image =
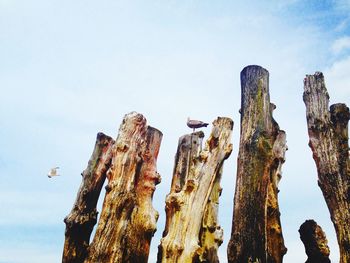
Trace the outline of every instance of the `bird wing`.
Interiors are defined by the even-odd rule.
[[[206,126],[209,124],[207,123],[202,122],[204,121],[194,120],[188,120],[187,122],[187,126],[191,128],[197,128],[201,127]]]

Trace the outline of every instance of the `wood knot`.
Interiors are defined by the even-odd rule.
[[[337,103],[330,106],[331,119],[334,124],[339,123],[345,125],[347,124],[350,118],[350,114],[349,109],[346,105],[346,104],[341,103]]]
[[[219,137],[216,137],[212,136],[208,142],[209,147],[209,151],[211,151],[218,146],[219,142]]]
[[[195,189],[197,187],[198,183],[196,180],[192,179],[188,179],[186,183],[185,190],[187,192],[192,192],[194,188]]]
[[[105,189],[107,193],[111,191],[113,187],[112,186],[111,184],[107,184],[105,187]]]
[[[119,152],[125,152],[129,149],[129,145],[124,142],[120,142],[120,140],[117,144],[116,142],[116,151]]]
[[[170,210],[172,208],[176,210],[174,211],[179,211],[180,208],[183,203],[183,200],[180,199],[180,195],[177,193],[171,193],[173,194],[169,194],[166,198],[166,208]]]
[[[230,143],[225,149],[225,154],[224,159],[227,159],[231,154],[233,150],[233,144]]]

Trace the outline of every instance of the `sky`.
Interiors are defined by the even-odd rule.
[[[273,115],[281,128],[286,131],[288,148],[280,186],[279,200],[284,240],[288,251],[284,258],[286,263],[305,262],[306,256],[297,230],[306,219],[315,219],[326,233],[331,251],[332,262],[338,262],[339,256],[334,229],[321,192],[317,185],[316,167],[309,148],[304,104],[302,98],[304,76],[319,71],[323,71],[331,103],[350,103],[350,0],[309,1],[293,0],[212,1],[206,0],[173,1],[134,1],[0,0],[0,208],[0,263],[22,263],[61,262],[65,227],[63,220],[72,208],[81,180],[80,173],[85,169],[93,149],[97,132],[103,132],[115,138],[124,114],[134,111],[144,114],[149,124],[164,132],[157,165],[162,179],[155,192],[153,204],[160,214],[157,231],[153,239],[149,262],[155,262],[159,242],[165,223],[164,202],[170,186],[178,137],[191,132],[186,126],[187,117],[211,122],[218,116],[231,117],[235,123],[232,138],[234,150],[224,165],[222,181],[223,191],[220,200],[219,220],[224,230],[224,241],[219,250],[220,262],[226,262],[226,248],[230,237],[237,156],[239,144],[240,72],[247,65],[261,65],[270,72],[270,99],[277,107]],[[50,179],[45,175],[52,166],[59,166],[61,176]],[[207,139],[212,125],[204,130]],[[100,208],[105,192],[103,188],[99,203]]]

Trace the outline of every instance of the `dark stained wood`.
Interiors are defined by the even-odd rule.
[[[98,133],[94,149],[94,150],[86,168],[82,174],[82,182],[78,192],[76,200],[70,213],[64,220],[66,225],[64,249],[63,253],[62,262],[69,263],[75,263],[83,262],[86,257],[90,239],[90,235],[97,220],[97,212],[96,207],[99,196],[106,177],[106,172],[110,165],[114,140],[102,133]]]
[[[327,242],[326,236],[321,227],[313,220],[306,220],[300,227],[299,231],[300,235],[300,239],[301,239],[305,247],[305,251],[308,257],[307,261],[304,263],[329,263],[331,262],[329,258],[330,252],[328,245],[328,240]]]
[[[233,263],[241,262],[278,263],[282,262],[283,256],[286,252],[283,239],[280,221],[280,215],[277,196],[278,192],[278,183],[281,177],[281,167],[285,159],[286,143],[286,137],[284,131],[280,130],[278,125],[272,117],[272,112],[276,106],[270,103],[269,92],[269,74],[267,70],[259,66],[248,66],[241,71],[241,85],[242,89],[241,102],[241,128],[234,205],[231,238],[228,245],[228,262]]]

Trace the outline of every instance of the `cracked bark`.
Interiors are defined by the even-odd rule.
[[[213,130],[202,151],[201,146],[204,135],[201,131],[180,137],[176,155],[172,183],[170,192],[166,198],[166,223],[158,252],[158,262],[166,263],[167,262],[175,263],[190,262],[218,262],[217,251],[218,246],[222,243],[222,230],[218,223],[217,219],[218,199],[221,192],[221,188],[219,183],[221,175],[221,171],[224,160],[228,158],[232,150],[232,145],[230,141],[233,127],[233,121],[228,118],[219,118],[213,122]]]
[[[98,134],[94,151],[91,157],[87,169],[82,173],[83,181],[80,187],[76,201],[70,214],[65,218],[66,228],[66,236],[62,262],[82,262],[147,263],[151,240],[156,229],[156,223],[158,219],[158,212],[152,207],[152,200],[155,187],[160,181],[160,176],[157,172],[156,163],[162,137],[162,132],[146,124],[146,120],[142,115],[135,112],[131,112],[125,116],[119,130],[118,138],[115,142],[109,137],[101,133]],[[89,247],[89,239],[97,218],[96,204],[106,176],[108,180],[106,192],[101,214],[93,241]]]
[[[158,130],[147,125],[144,117],[140,114],[133,112],[124,117],[123,121],[120,127],[118,137],[112,149],[111,165],[107,172],[108,185],[106,187],[106,193],[100,218],[98,224],[95,236],[88,250],[88,255],[84,262],[144,263],[148,261],[149,250],[151,239],[156,229],[156,224],[158,217],[158,212],[152,207],[152,199],[156,184],[160,183],[160,176],[156,170],[156,161],[162,137],[162,133]]]
[[[86,257],[90,239],[90,235],[97,220],[97,212],[96,207],[99,196],[106,177],[106,172],[109,166],[111,159],[111,150],[114,143],[113,139],[107,136],[102,133],[98,133],[94,149],[87,167],[82,174],[82,182],[77,195],[75,203],[69,215],[64,220],[66,225],[64,249],[62,258],[62,262],[67,263],[76,263],[83,262]]]
[[[321,189],[329,210],[333,224],[335,228],[340,251],[340,262],[345,263],[350,262],[350,167],[348,137],[348,122],[350,118],[349,108],[344,104],[339,103],[331,105],[329,110],[329,96],[325,86],[324,77],[321,72],[317,72],[313,75],[307,75],[304,81],[304,92],[303,99],[306,106],[306,111],[309,139],[309,145],[312,150],[318,173],[318,184]]]
[[[242,95],[241,100],[241,128],[239,153],[237,163],[236,191],[235,191],[231,238],[228,245],[228,263],[241,262],[277,263],[282,262],[283,257],[287,250],[284,245],[280,219],[280,215],[278,203],[278,184],[281,178],[281,167],[285,160],[285,153],[287,149],[285,132],[281,130],[272,117],[272,112],[275,108],[274,104],[270,103],[269,92],[269,74],[267,70],[259,66],[249,66],[242,69],[241,76]]]

